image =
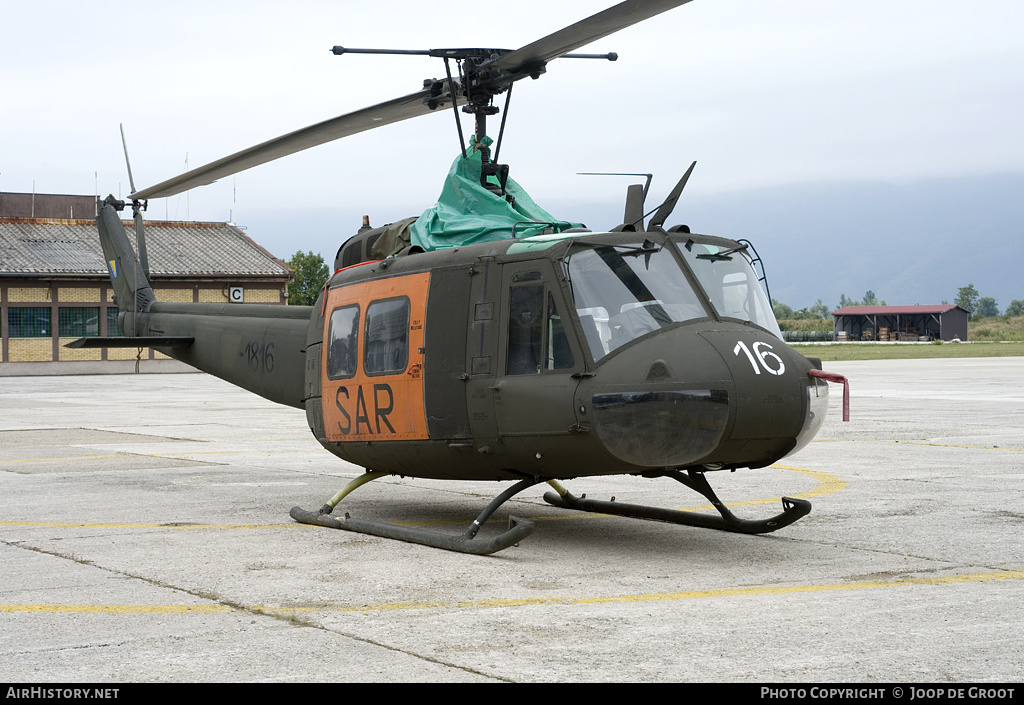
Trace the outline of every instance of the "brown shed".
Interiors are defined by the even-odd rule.
[[[937,305],[893,306],[850,306],[833,311],[835,340],[910,341],[944,340],[949,341],[955,339],[967,341],[969,311],[957,305],[943,304]]]

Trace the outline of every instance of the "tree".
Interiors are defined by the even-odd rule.
[[[1008,317],[1024,315],[1024,299],[1016,299],[1011,301],[1006,310],[1004,315]]]
[[[792,319],[794,314],[793,309],[789,306],[779,301],[773,299],[771,301],[774,314],[777,320],[785,320]]]
[[[879,301],[873,291],[869,290],[865,294],[863,301],[858,301],[848,298],[845,294],[841,294],[838,308],[866,306],[883,306],[887,305],[885,300]]]
[[[813,306],[810,307],[810,312],[816,317],[824,319],[829,317],[831,313],[830,307],[823,303],[820,297]]]
[[[288,286],[288,299],[290,305],[313,305],[329,276],[330,272],[321,255],[312,252],[306,253],[298,250],[286,264],[295,272],[295,278]]]
[[[992,297],[981,297],[978,302],[978,311],[977,318],[995,317],[1000,315],[996,299]]]
[[[979,298],[979,293],[972,284],[959,288],[957,297],[953,303],[965,309],[971,314],[969,318],[975,318],[974,312],[978,310]]]

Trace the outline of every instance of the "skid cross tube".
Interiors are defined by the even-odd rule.
[[[555,506],[568,509],[654,520],[684,525],[749,534],[769,533],[793,523],[810,512],[812,504],[806,500],[782,497],[783,512],[771,518],[760,520],[747,520],[736,517],[717,497],[702,472],[691,470],[684,473],[670,469],[659,474],[674,479],[707,498],[720,513],[719,517],[701,513],[660,508],[651,506],[588,499],[574,496],[557,483],[549,482],[557,491],[544,493],[544,500]]]
[[[476,535],[481,527],[498,507],[520,492],[538,483],[540,479],[524,479],[504,491],[492,500],[462,535],[452,535],[416,527],[409,527],[375,521],[352,518],[347,512],[342,516],[333,516],[332,510],[342,498],[357,487],[388,474],[381,472],[369,472],[351,482],[328,503],[315,513],[294,506],[289,514],[293,519],[301,523],[346,530],[464,553],[479,555],[488,555],[512,546],[531,534],[535,525],[532,521],[509,515],[509,528],[503,533],[490,539],[477,539]]]

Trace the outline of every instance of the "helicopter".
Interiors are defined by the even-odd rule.
[[[705,476],[714,471],[766,467],[807,444],[819,430],[828,408],[830,382],[844,384],[844,421],[848,416],[848,381],[783,343],[759,260],[750,242],[694,233],[686,225],[664,227],[694,168],[692,164],[663,203],[645,213],[646,186],[629,186],[622,223],[605,234],[555,219],[533,202],[498,160],[512,85],[526,77],[539,78],[558,57],[615,60],[616,54],[573,54],[576,49],[690,0],[627,0],[516,50],[468,48],[423,51],[333,48],[334,53],[416,53],[444,59],[445,78],[424,80],[422,90],[284,135],[136,192],[129,165],[137,251],[119,217],[127,202],[106,197],[96,220],[118,307],[121,338],[80,338],[72,347],[149,347],[280,404],[304,410],[311,431],[325,450],[366,470],[317,510],[291,509],[295,521],[474,554],[490,554],[517,544],[535,530],[534,522],[510,515],[508,528],[495,536],[479,537],[480,528],[503,503],[532,486],[546,482],[545,501],[557,507],[752,534],[777,531],[811,512],[808,500],[782,497],[782,512],[766,519],[740,519],[719,500]],[[312,307],[158,302],[150,285],[142,214],[151,198],[166,197],[317,145],[410,118],[452,109],[462,146],[437,205],[420,216],[375,229],[365,225],[339,248],[332,274]],[[336,509],[351,492],[378,478],[394,475],[429,479],[514,482],[492,500],[461,535],[358,518]],[[599,500],[573,495],[562,482],[600,474],[671,478],[710,500],[718,515]],[[504,92],[506,105],[497,144],[487,136],[487,118],[500,112],[493,100]],[[474,116],[475,132],[465,140],[458,110]]]

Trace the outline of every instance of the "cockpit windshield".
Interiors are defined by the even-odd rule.
[[[769,302],[753,270],[745,247],[729,247],[722,245],[696,242],[688,238],[677,241],[685,259],[707,293],[720,316],[745,320],[765,328],[781,339],[782,335]]]
[[[617,348],[650,332],[678,323],[708,315],[675,258],[668,248],[646,241],[642,244],[601,245],[572,250],[564,261],[577,313],[594,360],[602,358]]]

